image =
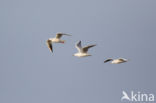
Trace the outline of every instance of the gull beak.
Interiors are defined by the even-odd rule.
[[[61,41],[62,44],[66,43],[64,42],[66,41]]]

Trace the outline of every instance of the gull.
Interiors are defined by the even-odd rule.
[[[85,47],[82,48],[81,43],[81,41],[80,41],[75,45],[76,49],[77,47],[78,53],[76,53],[72,56],[80,57],[84,57],[91,56],[91,55],[87,53],[89,48],[96,46],[97,45],[89,45]]]
[[[112,58],[105,60],[104,63],[111,61],[112,64],[118,64],[123,63],[128,61],[128,60],[123,58],[115,59],[110,59]]]
[[[71,35],[63,33],[57,33],[55,38],[49,38],[46,42],[47,45],[51,52],[53,52],[53,48],[52,44],[55,43],[65,43],[65,40],[61,40],[60,38],[64,35],[68,36],[72,36]]]

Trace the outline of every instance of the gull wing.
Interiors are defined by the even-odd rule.
[[[121,58],[117,59],[120,61],[124,61],[125,60]]]
[[[104,61],[104,63],[114,60],[112,59],[108,59]]]
[[[69,34],[61,33],[57,33],[56,35],[56,39],[57,37],[58,39],[62,37],[63,35],[70,36],[72,35]]]
[[[46,43],[51,52],[53,52],[53,48],[51,40],[47,40]]]
[[[93,47],[97,45],[90,45],[88,46],[87,46],[83,48],[82,49],[82,50],[85,54],[88,50],[88,49]]]
[[[126,60],[128,59],[120,58],[117,60],[124,62],[128,61]]]
[[[79,52],[83,52],[82,51],[81,41],[78,42],[78,44],[77,42],[75,46]]]

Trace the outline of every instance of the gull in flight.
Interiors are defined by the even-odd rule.
[[[65,43],[65,40],[61,40],[60,38],[64,35],[68,36],[72,36],[71,35],[63,33],[57,33],[55,38],[49,38],[46,42],[47,45],[51,52],[53,52],[53,48],[52,44],[55,43]]]
[[[89,48],[96,46],[97,45],[89,45],[85,47],[82,48],[81,43],[81,41],[80,41],[75,45],[76,49],[77,47],[78,53],[76,53],[72,56],[82,57],[91,56],[91,55],[87,53]]]
[[[128,61],[129,60],[122,58],[118,58],[120,59],[108,59],[103,62],[106,63],[110,61],[111,61],[112,64],[118,64],[123,63]]]

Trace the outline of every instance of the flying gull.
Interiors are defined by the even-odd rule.
[[[51,52],[53,52],[53,48],[52,44],[55,43],[65,43],[65,40],[61,40],[60,38],[64,35],[68,36],[72,36],[71,35],[63,33],[57,33],[55,38],[49,38],[46,42],[47,45]]]
[[[112,64],[118,64],[123,63],[128,61],[129,60],[122,58],[118,58],[120,59],[108,59],[103,62],[106,63],[111,61]]]
[[[91,55],[87,53],[89,48],[96,46],[97,45],[89,45],[85,47],[82,48],[81,43],[81,41],[80,41],[75,45],[76,49],[77,47],[78,53],[76,53],[72,56],[81,57],[91,56]]]

